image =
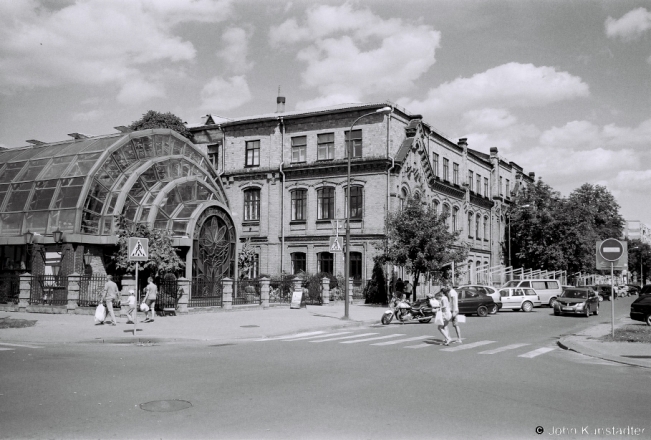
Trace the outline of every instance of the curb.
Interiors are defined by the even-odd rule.
[[[618,356],[613,356],[594,350],[576,344],[568,340],[573,337],[569,337],[567,338],[562,338],[556,343],[559,347],[565,350],[573,351],[580,354],[594,358],[605,360],[621,364],[643,368],[651,369],[651,366],[639,363],[632,359],[624,359]],[[580,337],[574,337],[575,338],[582,338]]]

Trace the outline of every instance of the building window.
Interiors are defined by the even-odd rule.
[[[400,210],[403,211],[406,205],[406,202],[408,198],[408,193],[406,189],[404,187],[401,191],[400,206]]]
[[[484,178],[484,197],[488,198],[489,196],[489,182],[488,178]]]
[[[510,180],[508,179],[506,179],[506,197],[509,198],[510,198],[511,193],[510,192]]]
[[[306,142],[307,136],[299,136],[297,137],[291,137],[291,149],[292,155],[291,157],[292,163],[301,162],[306,162],[306,150],[307,140]]]
[[[298,274],[302,272],[306,272],[306,254],[302,252],[295,252],[291,253],[291,257],[292,271],[293,274]]]
[[[319,220],[334,219],[334,212],[335,192],[334,188],[328,187],[318,189],[317,194],[317,219]]]
[[[473,171],[468,171],[468,183],[469,191],[473,191],[473,186],[474,178]]]
[[[449,161],[447,158],[443,158],[443,180],[449,182]]]
[[[353,130],[352,137],[349,138],[350,134],[350,130],[345,132],[346,146],[346,152],[345,157],[348,157],[349,145],[351,139],[352,141],[352,146],[351,148],[353,153],[352,156],[354,158],[358,157],[362,157],[362,129]]]
[[[246,141],[246,159],[245,166],[260,166],[260,141],[259,140],[255,141]]]
[[[434,211],[438,216],[439,212],[439,208],[440,202],[438,200],[434,200],[433,203],[433,207]]]
[[[476,174],[476,185],[475,192],[478,194],[482,193],[481,192],[481,176],[478,174]]]
[[[322,252],[317,254],[317,271],[320,272],[332,274],[334,271],[334,258],[332,253],[326,252]]]
[[[317,160],[323,160],[334,159],[334,133],[324,133],[317,135]]]
[[[468,237],[471,238],[473,237],[472,233],[473,229],[472,227],[473,225],[474,214],[471,212],[469,212],[468,215]]]
[[[356,280],[362,280],[362,253],[358,252],[350,252],[350,257],[349,276]]]
[[[294,221],[298,220],[302,221],[306,220],[307,191],[308,190],[302,189],[291,191],[291,220]]]
[[[500,175],[499,180],[499,196],[503,196],[503,179]]]
[[[435,177],[439,177],[439,154],[435,153],[433,153],[433,167],[434,175]]]
[[[458,185],[459,185],[459,164],[455,163],[453,163],[453,184]]]
[[[363,188],[358,186],[354,186],[356,187],[351,187],[350,194],[351,199],[350,206],[351,211],[350,218],[353,219],[361,219],[363,214]],[[347,214],[348,204],[346,202],[345,210],[345,214]]]
[[[448,218],[448,217],[450,213],[450,209],[449,205],[443,203],[442,214],[445,218],[446,223],[448,227],[448,231],[450,228],[450,221]]]
[[[208,158],[211,164],[214,168],[218,168],[218,154],[219,144],[215,144],[211,145],[208,145],[207,150],[208,148]]]
[[[483,225],[484,229],[483,237],[485,241],[488,241],[489,237],[488,230],[489,221],[488,217],[484,217],[484,221]]]
[[[459,228],[458,220],[459,210],[457,207],[454,207],[452,213],[452,230],[456,232]]]
[[[477,214],[476,218],[475,229],[475,238],[479,240],[480,238],[481,240],[480,234],[481,216],[480,214]]]
[[[260,209],[260,189],[254,188],[256,189],[248,189],[244,191],[244,221],[259,221]]]

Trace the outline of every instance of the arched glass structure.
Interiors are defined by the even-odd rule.
[[[193,233],[191,218],[198,216],[203,202],[214,201],[225,209],[229,205],[220,181],[208,158],[189,141],[170,129],[153,129],[124,134],[118,134],[0,151],[0,238],[23,236],[27,231],[44,235],[49,234],[58,229],[70,235],[88,236],[84,242],[111,242],[110,236],[115,236],[115,219],[121,214],[134,223],[145,223],[152,227],[168,229],[177,237],[191,237]]]

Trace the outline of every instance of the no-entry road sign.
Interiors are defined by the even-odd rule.
[[[607,261],[613,262],[619,260],[624,253],[624,247],[621,242],[615,239],[607,239],[602,242],[599,247],[599,251],[602,257]]]

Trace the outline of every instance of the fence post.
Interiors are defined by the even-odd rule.
[[[324,277],[321,281],[322,289],[322,304],[325,305],[329,305],[330,291],[329,284],[330,286],[330,280],[328,277]]]
[[[233,301],[233,279],[226,276],[223,280],[223,300],[222,298],[223,305],[224,310],[231,310],[233,307],[232,303]]]
[[[67,279],[68,283],[67,302],[67,314],[74,314],[78,305],[79,298],[80,292],[80,275],[74,271],[72,274],[68,275]]]
[[[299,275],[295,277],[294,277],[292,281],[292,296],[294,291],[302,291],[303,278]]]
[[[349,276],[348,283],[349,299],[349,303],[352,304],[353,302],[353,278]]]
[[[190,292],[190,280],[184,277],[180,277],[177,281],[178,289],[178,293],[180,293],[177,303],[177,314],[188,314],[188,303]]]
[[[32,278],[31,274],[27,273],[20,274],[19,291],[19,300],[18,307],[20,312],[26,312],[27,306],[28,308],[31,292],[31,288]]]
[[[263,277],[259,279],[260,284],[261,302],[263,309],[269,309],[269,298],[270,282],[270,278],[266,277]]]
[[[128,298],[129,290],[134,290],[136,295],[136,299],[142,301],[142,297],[138,296],[137,289],[135,283],[135,275],[124,275],[121,283],[122,285],[121,298],[120,317],[126,317],[128,310],[128,299],[123,299],[126,296]],[[136,314],[139,309],[139,303],[137,303],[136,308]]]

